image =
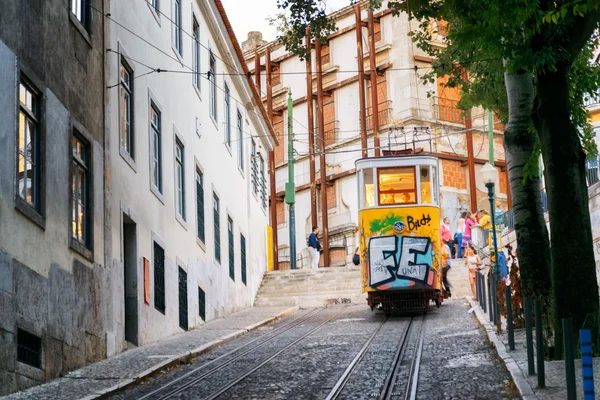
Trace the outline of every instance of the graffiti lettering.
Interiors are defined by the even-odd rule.
[[[408,216],[407,219],[408,227],[410,231],[413,231],[418,229],[422,227],[429,226],[430,222],[431,222],[431,218],[429,214],[425,217],[424,213],[421,219],[417,219],[415,220],[412,216]]]
[[[407,279],[425,282],[431,265],[430,239],[427,237],[406,237],[384,236],[371,238],[369,242],[369,270],[370,286],[375,287],[395,281],[397,279]],[[422,255],[421,260],[417,260],[419,255]]]

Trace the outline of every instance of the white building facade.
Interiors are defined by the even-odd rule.
[[[107,343],[109,355],[124,349],[129,342],[139,346],[200,325],[205,321],[224,316],[252,304],[267,264],[268,188],[267,155],[276,143],[259,97],[247,73],[239,48],[220,1],[172,0],[131,0],[111,3],[108,45],[108,98],[107,123],[109,134],[107,147],[111,155],[106,176],[107,217],[111,226],[106,245],[107,261],[114,265],[112,309],[114,324]]]

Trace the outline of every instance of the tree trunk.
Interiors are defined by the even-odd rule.
[[[537,107],[532,114],[539,139],[545,167],[545,180],[548,193],[548,205],[550,217],[554,324],[555,332],[555,353],[559,359],[563,354],[562,333],[562,318],[569,318],[573,320],[573,337],[577,338],[578,330],[585,327],[592,330],[593,349],[598,350],[598,318],[599,300],[589,208],[588,192],[585,173],[585,157],[577,131],[570,118],[568,67],[559,65],[555,72],[537,72]]]
[[[523,295],[534,297],[542,296],[547,297],[550,292],[550,254],[548,233],[544,218],[541,199],[539,175],[529,176],[524,180],[525,166],[533,158],[534,149],[537,138],[529,130],[532,124],[531,115],[534,99],[533,77],[531,73],[524,72],[517,74],[511,74],[505,73],[505,83],[508,101],[509,113],[509,118],[504,138],[505,157],[507,162],[511,191],[513,198],[513,209],[518,248],[520,270]]]

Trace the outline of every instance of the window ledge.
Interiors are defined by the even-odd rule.
[[[160,202],[164,205],[165,203],[164,196],[155,185],[151,183],[150,185],[150,189],[151,191]]]
[[[205,243],[203,243],[201,239],[197,237],[196,238],[196,242],[199,247],[206,253],[206,247]]]
[[[124,161],[130,166],[133,171],[137,173],[136,167],[136,163],[134,159],[131,156],[123,147],[119,146],[119,152]]]
[[[215,118],[211,115],[210,114],[210,118],[214,125],[217,130],[219,130],[218,125],[218,123]]]
[[[15,199],[15,208],[26,217],[41,228],[43,230],[45,230],[45,217],[41,214],[34,208],[20,197],[17,195]]]
[[[245,172],[243,168],[240,168],[238,165],[238,170],[240,173],[243,179],[245,179]]]
[[[92,38],[88,31],[85,28],[73,13],[69,11],[70,16],[70,20],[78,31],[83,37],[90,47],[93,47],[92,42]]]
[[[229,153],[230,156],[232,156],[232,152],[231,147],[227,142],[224,142],[224,145]]]
[[[88,248],[83,244],[71,236],[70,235],[69,242],[69,248],[82,256],[91,262],[94,262],[94,255],[93,251]]]
[[[184,67],[185,65],[183,61],[183,55],[179,53],[179,51],[172,45],[171,47],[180,64],[181,64],[181,67]]]
[[[202,102],[201,90],[200,89],[195,83],[192,77],[192,85],[195,90],[196,93],[200,101]],[[202,79],[201,77],[200,79]]]
[[[147,5],[154,17],[159,26],[161,26],[160,15],[148,1],[147,4]]]
[[[177,221],[178,221],[181,226],[187,231],[187,224],[184,218],[181,216],[176,212],[175,216]]]

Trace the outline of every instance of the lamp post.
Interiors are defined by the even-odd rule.
[[[495,167],[488,162],[484,166],[481,171],[483,181],[488,190],[488,194],[490,205],[490,210],[492,225],[492,237],[494,256],[494,261],[492,277],[494,294],[496,290],[496,285],[499,280],[499,274],[500,274],[498,262],[498,254],[496,233],[495,212],[495,202],[494,195],[495,183],[498,178],[498,173]],[[493,305],[496,312],[494,314],[495,323],[498,327],[500,323],[499,307],[496,300]]]

